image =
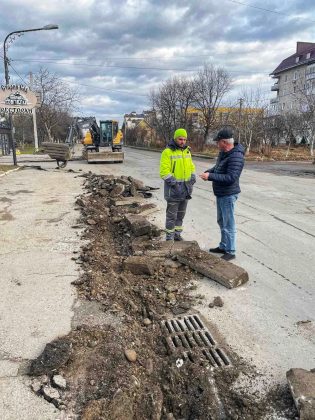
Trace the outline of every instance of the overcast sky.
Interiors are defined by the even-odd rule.
[[[295,52],[297,41],[315,42],[315,0],[239,0],[126,0],[1,0],[0,11],[0,38],[2,43],[8,33],[17,30],[37,28],[49,24],[59,24],[59,30],[32,32],[15,39],[9,46],[8,55],[11,61],[10,82],[18,83],[29,82],[29,71],[36,73],[41,66],[60,76],[79,92],[81,98],[76,115],[104,118],[117,118],[121,122],[124,114],[133,111],[139,112],[150,107],[148,96],[151,89],[160,85],[162,81],[174,75],[192,75],[206,62],[222,66],[234,77],[232,96],[236,97],[243,86],[260,86],[265,95],[264,100],[269,100],[273,95],[269,88],[273,83],[269,75],[282,60]],[[0,81],[4,82],[3,64],[1,64]],[[3,50],[0,57],[3,61]]]

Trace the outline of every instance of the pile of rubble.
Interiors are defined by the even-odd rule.
[[[94,310],[84,320],[76,324],[70,334],[47,345],[43,353],[31,363],[29,374],[36,377],[32,384],[34,391],[43,396],[61,410],[61,419],[81,418],[86,420],[107,419],[217,419],[261,419],[269,412],[276,411],[269,396],[260,401],[249,393],[238,392],[234,386],[240,374],[255,378],[256,372],[234,353],[219,334],[214,334],[211,324],[203,320],[193,311],[194,303],[204,301],[204,296],[193,296],[190,291],[196,288],[196,281],[205,275],[229,288],[238,286],[248,280],[247,272],[238,267],[202,251],[196,242],[165,242],[161,231],[144,217],[157,209],[145,200],[151,196],[153,189],[130,177],[98,176],[90,173],[84,175],[86,193],[76,200],[76,204],[81,213],[80,221],[72,228],[82,228],[81,236],[84,241],[80,253],[73,257],[83,273],[75,282],[81,304]],[[288,392],[284,392],[280,410],[289,419],[297,416],[292,401],[288,397]],[[223,300],[217,296],[208,306],[222,310]],[[62,388],[55,378],[64,379]]]

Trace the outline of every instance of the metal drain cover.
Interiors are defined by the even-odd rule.
[[[205,363],[210,364],[213,368],[220,367],[231,366],[231,362],[223,350],[218,347],[213,337],[203,323],[198,315],[190,315],[181,318],[177,318],[161,321],[160,325],[164,334],[168,349],[172,353],[180,353],[184,360],[190,361],[194,363],[204,364]]]

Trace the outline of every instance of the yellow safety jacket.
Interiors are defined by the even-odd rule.
[[[176,142],[171,142],[170,144],[162,153],[160,161],[160,176],[164,181],[164,198],[168,201],[180,201],[191,198],[194,183],[196,182],[195,169],[195,165],[193,164],[190,149],[188,146],[183,149],[176,147]]]

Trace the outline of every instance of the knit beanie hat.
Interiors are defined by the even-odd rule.
[[[185,129],[181,128],[177,129],[174,133],[174,139],[178,138],[179,137],[183,137],[187,139],[187,131]]]

